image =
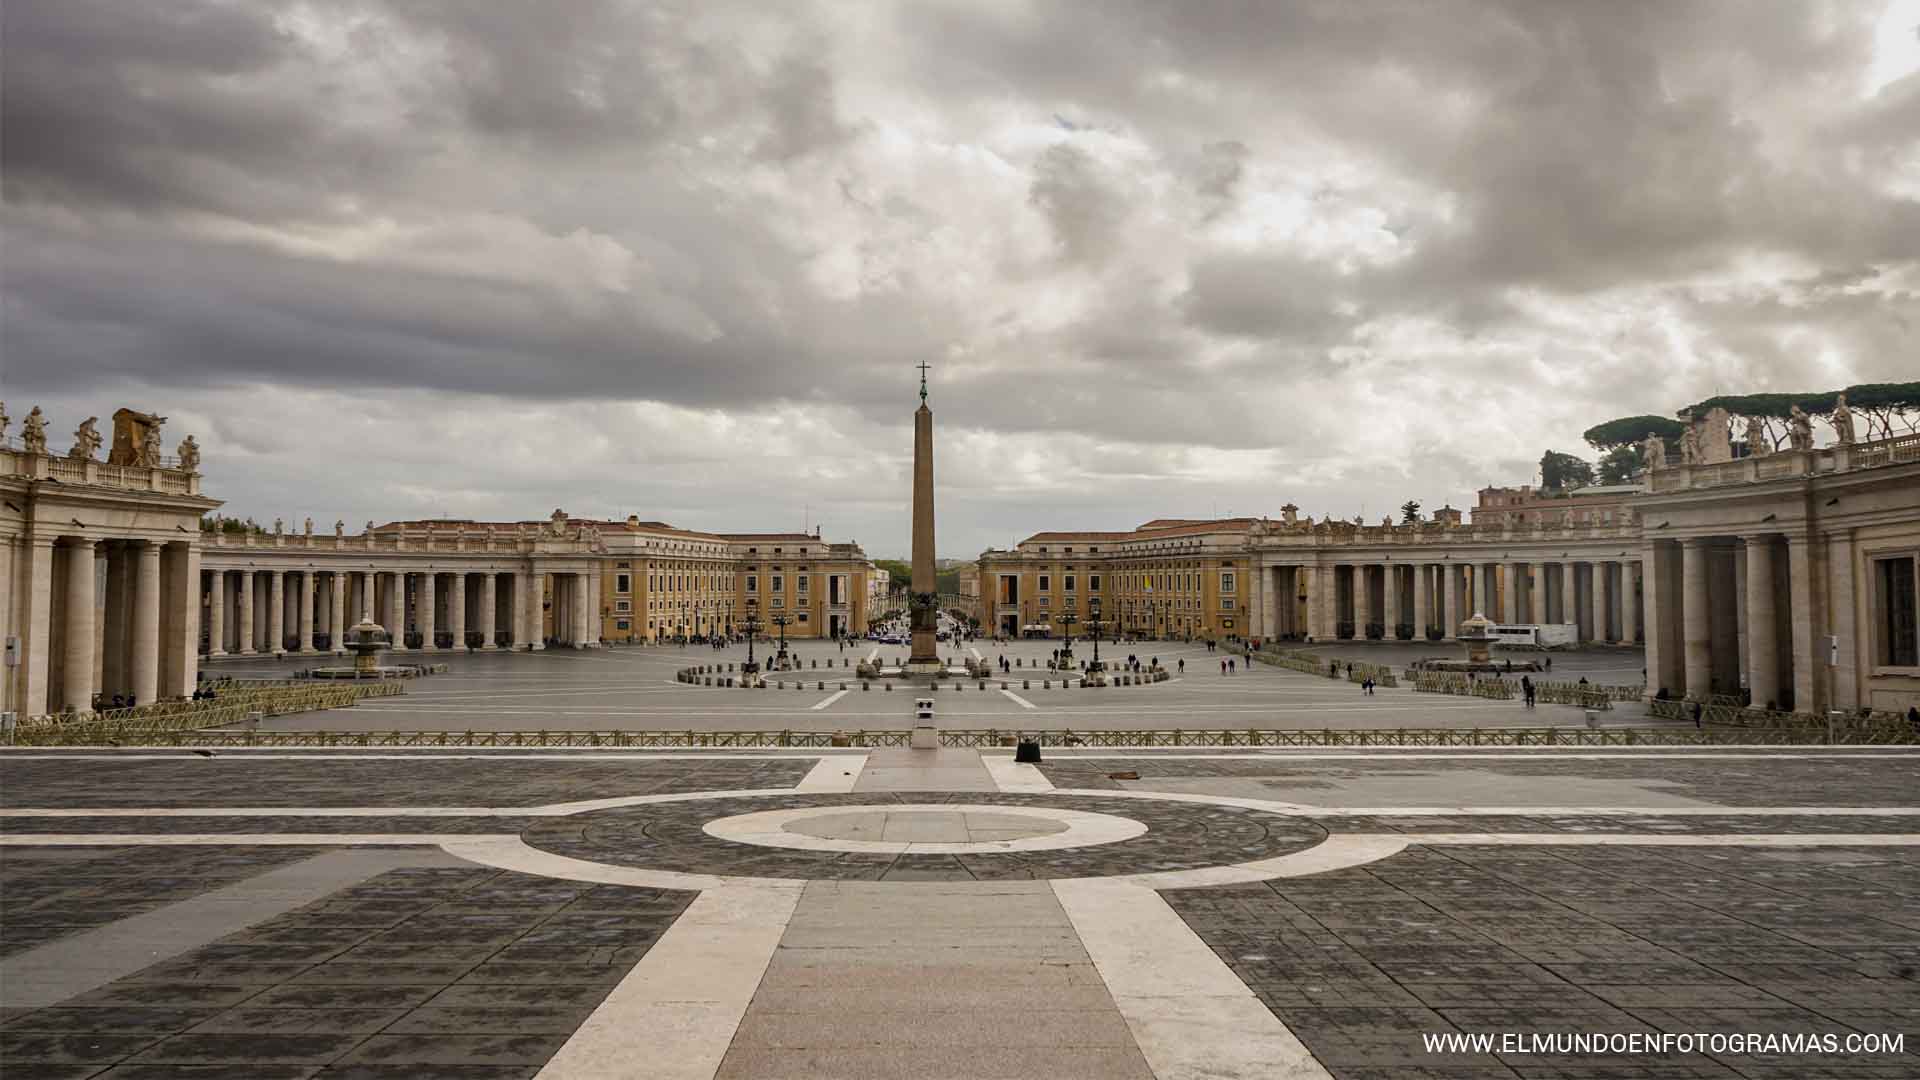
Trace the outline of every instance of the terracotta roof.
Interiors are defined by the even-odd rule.
[[[1021,541],[1021,544],[1039,542],[1079,542],[1083,541],[1118,542],[1137,540],[1148,540],[1222,532],[1244,531],[1258,519],[1250,517],[1206,520],[1184,519],[1156,519],[1134,530],[1125,532],[1059,531],[1036,533]]]
[[[725,533],[720,535],[729,540],[740,541],[781,541],[827,543],[822,537],[800,533]]]

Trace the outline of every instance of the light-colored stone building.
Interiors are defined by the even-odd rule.
[[[97,459],[103,440],[91,417],[78,426],[71,449],[56,453],[47,445],[46,420],[35,407],[16,438],[0,404],[0,620],[7,651],[0,710],[32,714],[91,707],[96,695],[148,702],[189,693],[196,682],[200,518],[221,504],[201,494],[197,447],[187,438],[178,458],[159,453],[161,418],[123,411],[116,419],[115,447],[106,463]]]

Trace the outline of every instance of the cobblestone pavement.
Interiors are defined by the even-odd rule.
[[[950,791],[955,752],[868,765],[864,754],[345,751],[188,754],[137,751],[0,753],[0,1077],[579,1077],[935,1076],[1490,1077],[1905,1077],[1920,1075],[1920,752],[1885,749],[1716,750],[1054,752],[1037,769],[991,753],[970,766],[996,790]],[[825,817],[770,846],[715,837],[708,822],[774,810],[909,804],[1079,811],[1140,822],[1145,832],[1068,848],[935,854],[807,849],[846,830]],[[1421,1035],[1634,1033],[1901,1035],[1899,1053],[1561,1054],[1426,1046]],[[78,971],[50,966],[96,949],[110,954]]]
[[[1920,1041],[1920,853],[1913,849],[1539,848],[1451,847],[1411,850],[1367,866],[1307,877],[1163,894],[1175,910],[1337,1077],[1638,1077],[1642,1076],[1913,1077]],[[1663,1057],[1427,1052],[1420,1035],[1450,1032],[1901,1033],[1908,1052],[1895,1055],[1668,1054]]]

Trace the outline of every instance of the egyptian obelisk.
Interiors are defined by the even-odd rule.
[[[935,551],[932,414],[927,403],[926,374],[929,364],[919,364],[922,378],[920,390],[921,403],[915,415],[912,546],[910,598],[911,651],[906,669],[917,674],[941,671],[936,633],[937,627],[938,601],[934,561]]]

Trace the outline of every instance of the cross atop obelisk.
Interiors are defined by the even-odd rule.
[[[915,414],[911,583],[910,604],[911,650],[907,667],[910,672],[931,674],[942,671],[937,643],[938,601],[934,562],[935,553],[932,414],[927,402],[926,373],[931,366],[923,361],[918,366],[921,373],[921,404]]]

